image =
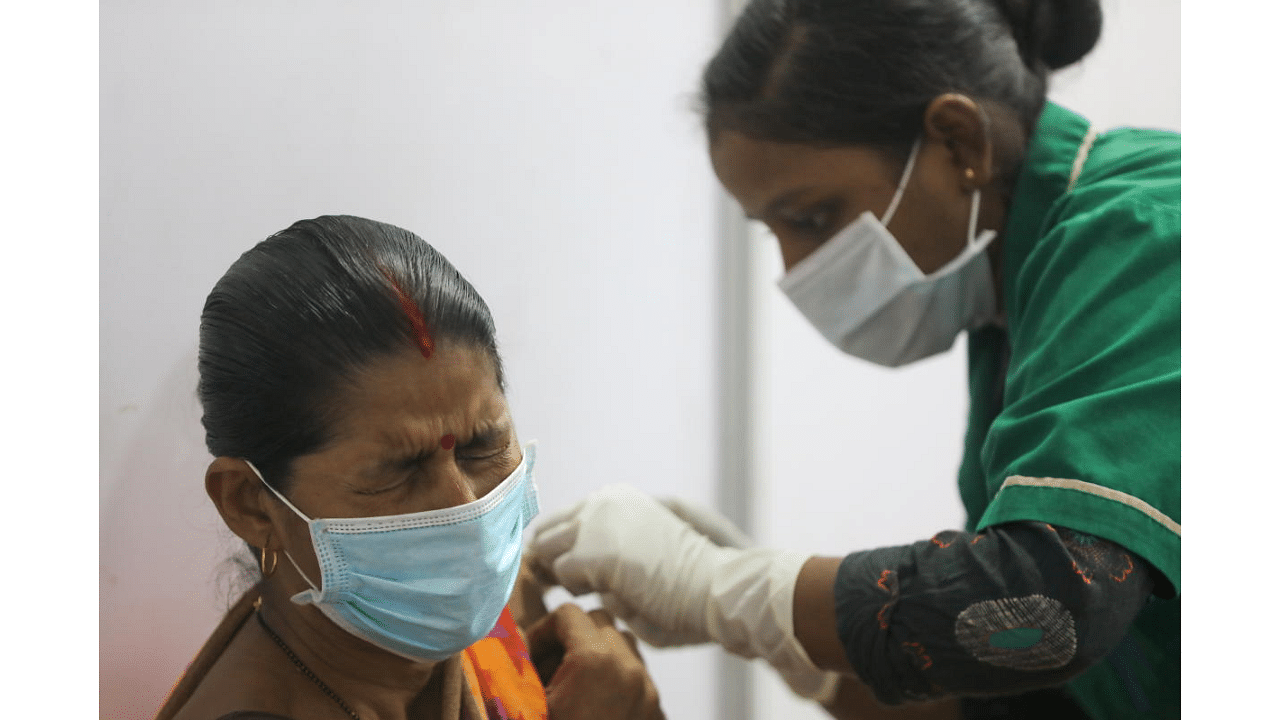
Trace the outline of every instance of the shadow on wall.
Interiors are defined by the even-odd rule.
[[[114,458],[113,467],[100,467],[100,717],[112,720],[150,719],[227,607],[231,596],[243,584],[230,558],[235,552],[247,556],[242,543],[227,530],[204,492],[203,477],[210,458],[204,446],[196,389],[196,351],[192,349],[156,383],[152,396],[102,411],[101,422],[126,427],[127,447],[118,450],[103,448],[102,458]]]

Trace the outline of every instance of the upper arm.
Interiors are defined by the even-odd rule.
[[[1084,194],[1060,210],[1071,218],[1052,225],[1010,282],[1010,332],[1012,351],[1006,387],[1006,405],[992,424],[980,455],[991,501],[977,527],[1020,520],[1058,523],[1118,544],[1146,559],[1176,591],[1180,584],[1180,216],[1177,206],[1140,193],[1103,200]]]
[[[851,554],[842,561],[835,583],[837,627],[849,664],[886,704],[958,694],[1006,694],[1059,685],[1083,673],[1113,650],[1122,640],[1147,601],[1152,587],[1151,573],[1144,562],[1121,546],[1058,526],[1041,523],[1014,522],[993,527],[978,534],[947,530],[926,541]]]

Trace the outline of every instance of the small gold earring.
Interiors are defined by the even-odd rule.
[[[969,181],[973,181],[975,176],[975,171],[971,168],[965,168],[964,175],[965,179]]]
[[[272,549],[271,563],[269,569],[267,563],[266,548],[260,549],[260,565],[262,572],[264,578],[270,577],[276,570],[278,563],[278,552]]]

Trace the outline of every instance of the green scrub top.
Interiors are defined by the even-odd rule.
[[[1005,228],[1002,265],[1007,328],[988,327],[969,336],[970,414],[959,484],[971,531],[1010,521],[1040,521],[1115,541],[1158,570],[1157,590],[1117,649],[1108,657],[1066,685],[1093,718],[1177,718],[1180,693],[1180,134],[1127,128],[1094,135],[1087,119],[1049,102],[1029,143]],[[1080,577],[1087,582],[1123,582],[1129,575],[1120,567],[1108,577]]]

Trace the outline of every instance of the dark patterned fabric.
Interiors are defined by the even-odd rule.
[[[1028,522],[996,526],[976,534],[950,530],[915,544],[853,553],[843,560],[836,581],[837,621],[849,661],[882,702],[890,704],[948,696],[1010,696],[1058,686],[1098,662],[1121,645],[1130,624],[1150,598],[1155,574],[1145,562],[1118,545],[1064,528]],[[1067,697],[1060,694],[1028,695],[1025,702]]]
[[[991,698],[966,698],[961,701],[961,715],[964,720],[1090,720],[1090,716],[1068,695],[1061,689],[1053,688],[1015,696]]]

